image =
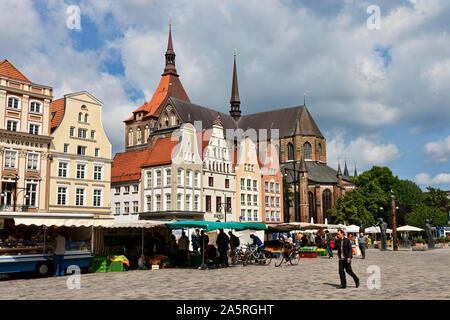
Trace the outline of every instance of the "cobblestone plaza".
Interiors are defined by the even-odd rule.
[[[347,277],[348,286],[346,290],[335,290],[339,284],[338,265],[336,258],[319,257],[315,259],[302,259],[297,266],[283,265],[277,269],[273,262],[268,266],[250,265],[244,267],[240,265],[224,269],[212,269],[203,271],[194,269],[170,269],[113,273],[81,274],[81,289],[68,289],[66,282],[69,277],[30,279],[1,279],[0,284],[0,299],[148,299],[152,300],[199,299],[263,300],[268,299],[282,300],[301,299],[391,299],[450,299],[450,247],[420,252],[415,251],[381,252],[375,249],[368,250],[366,259],[354,258],[352,263],[353,269],[360,279],[361,287],[356,289],[351,278]],[[375,275],[367,272],[369,266],[379,266],[381,276],[381,289],[370,289],[366,283]]]

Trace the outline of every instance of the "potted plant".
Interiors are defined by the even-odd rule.
[[[425,242],[425,240],[421,237],[416,238],[414,240],[415,246],[423,246]]]

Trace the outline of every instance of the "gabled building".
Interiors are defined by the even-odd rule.
[[[0,211],[12,211],[45,212],[48,208],[47,195],[48,185],[50,144],[52,140],[50,133],[50,107],[53,91],[51,87],[34,83],[25,76],[11,63],[7,60],[1,60],[0,65],[0,153],[1,175]]]
[[[211,129],[205,131],[201,134],[203,147],[202,149],[203,159],[203,187],[205,215],[205,220],[212,221],[236,221],[235,201],[236,189],[236,178],[233,165],[233,146],[229,146],[224,136],[224,129],[219,115],[214,122]]]
[[[236,205],[237,221],[242,221],[263,222],[263,217],[261,213],[262,208],[261,203],[261,170],[259,164],[256,145],[250,138],[246,138],[239,143],[236,155],[235,171],[237,184],[236,193]]]
[[[109,217],[111,209],[110,200],[111,166],[111,145],[103,128],[101,116],[102,102],[87,92],[78,92],[65,95],[64,98],[53,101],[51,105],[51,135],[53,139],[51,146],[51,159],[49,201],[49,212],[55,212],[92,214],[96,217]]]
[[[262,157],[260,157],[261,177],[261,200],[263,221],[267,223],[283,223],[283,176],[280,169],[278,153],[274,144],[268,144]]]

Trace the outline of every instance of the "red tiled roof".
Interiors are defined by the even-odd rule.
[[[0,76],[4,76],[9,78],[18,80],[31,83],[29,79],[24,76],[15,66],[11,64],[8,60],[5,59],[0,62]]]
[[[148,118],[152,116],[158,117],[161,111],[163,105],[166,99],[170,96],[189,102],[190,102],[189,98],[186,93],[178,77],[171,74],[167,74],[161,78],[160,82],[152,98],[148,103],[144,104],[133,112],[133,114],[142,111],[146,112],[144,118]],[[125,121],[126,122],[134,120],[134,115]]]
[[[116,154],[113,160],[113,163],[111,171],[111,182],[113,183],[127,181],[136,180],[140,179],[141,175],[141,167],[146,160],[148,156],[152,149],[146,149],[144,150],[130,151]]]
[[[211,137],[212,131],[213,130],[209,129],[207,130],[203,130],[202,132],[198,132],[197,135],[197,141],[198,151],[202,160],[204,159],[205,152],[206,148],[208,145]]]
[[[51,133],[58,127],[62,120],[64,115],[65,109],[65,100],[66,99],[62,98],[57,100],[52,101],[50,105],[51,123]]]
[[[155,143],[143,164],[143,166],[153,166],[157,165],[170,164],[172,161],[172,155],[178,143],[178,140],[173,141],[171,136],[166,138],[159,138]]]

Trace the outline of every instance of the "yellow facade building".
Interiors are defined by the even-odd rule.
[[[76,213],[92,214],[96,217],[109,217],[110,213],[111,148],[111,144],[108,139],[103,128],[101,117],[102,103],[97,99],[87,92],[80,92],[65,95],[62,99],[53,101],[51,105],[51,133],[52,139],[50,157],[51,161],[50,168],[49,206],[49,212]]]

